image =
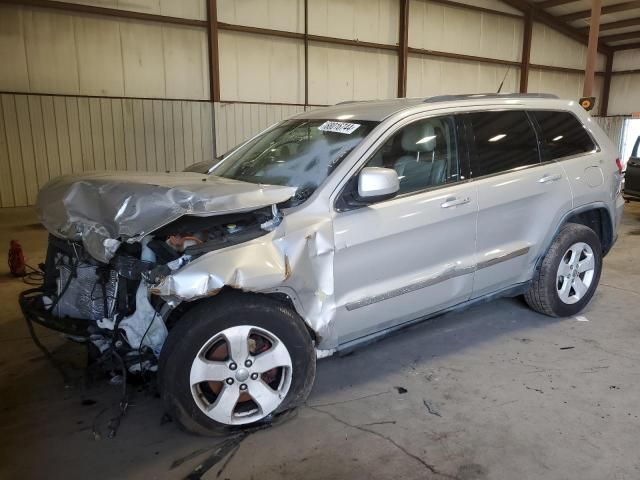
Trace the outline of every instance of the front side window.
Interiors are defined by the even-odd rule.
[[[247,182],[297,187],[294,204],[302,202],[311,195],[342,161],[369,133],[376,126],[378,122],[364,121],[356,121],[342,122],[330,120],[302,119],[285,121],[239,148],[224,159],[213,169],[212,174],[223,177]]]
[[[477,177],[495,174],[540,163],[536,134],[529,119],[524,111],[500,111],[496,112],[486,112],[470,113],[464,115],[471,130],[470,134],[472,155],[472,176]]]
[[[530,111],[529,113],[535,118],[539,126],[541,133],[541,141],[544,161],[552,160],[568,156],[580,154],[596,150],[596,146],[584,127],[574,115],[568,112],[550,111]]]
[[[456,131],[454,117],[439,117],[420,120],[402,128],[386,141],[367,163],[366,167],[381,167],[392,168],[396,170],[400,183],[399,194],[412,192],[434,187],[453,182],[459,180],[459,164]]]

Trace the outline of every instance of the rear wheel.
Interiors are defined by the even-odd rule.
[[[188,431],[203,434],[222,434],[244,427],[270,422],[281,413],[304,402],[311,389],[315,375],[315,352],[312,340],[298,315],[281,303],[260,295],[237,293],[233,292],[216,299],[205,301],[189,310],[172,330],[162,352],[160,362],[160,383],[164,402],[169,413]]]
[[[602,263],[602,248],[599,238],[595,232],[584,225],[569,223],[562,227],[545,256],[540,267],[536,272],[531,286],[525,295],[526,301],[532,309],[549,316],[560,317],[574,315],[583,309],[593,296],[600,278]]]

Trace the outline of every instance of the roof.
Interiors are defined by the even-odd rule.
[[[618,50],[640,47],[640,2],[625,0],[602,0],[599,34],[599,45]],[[589,28],[592,4],[591,0],[533,0],[530,4],[535,11],[551,16],[561,24],[582,35],[586,43],[586,37],[589,33]],[[519,0],[511,0],[507,3],[511,4]]]
[[[328,119],[347,120],[352,118],[363,121],[381,121],[396,112],[418,105],[425,100],[422,98],[400,98],[398,99],[345,102],[332,106],[316,109],[300,114],[295,118]]]
[[[522,100],[542,100],[557,99],[557,96],[548,94],[465,94],[463,95],[446,95],[423,98],[403,98],[384,100],[361,101],[345,102],[328,107],[316,109],[299,114],[295,118],[348,120],[352,119],[362,121],[382,121],[395,113],[421,105],[432,107],[447,102],[454,102],[458,104],[475,104],[479,101],[497,103],[504,101],[517,99]]]

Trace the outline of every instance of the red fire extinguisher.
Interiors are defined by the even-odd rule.
[[[8,263],[11,274],[18,277],[22,277],[26,275],[26,266],[23,251],[21,245],[15,240],[11,240],[8,255]]]

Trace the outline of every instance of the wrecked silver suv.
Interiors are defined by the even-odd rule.
[[[57,178],[41,189],[37,210],[50,235],[43,287],[22,293],[21,304],[26,318],[66,333],[72,339],[86,343],[100,357],[115,355],[129,374],[158,370],[158,383],[169,413],[190,431],[206,433],[264,422],[304,401],[313,385],[316,360],[374,339],[420,319],[491,298],[524,294],[529,306],[552,317],[574,315],[592,298],[601,273],[602,259],[614,243],[622,209],[617,152],[605,135],[575,103],[548,96],[477,95],[349,103],[305,113],[277,124],[229,153],[219,162],[193,168],[205,173],[97,173]]]

